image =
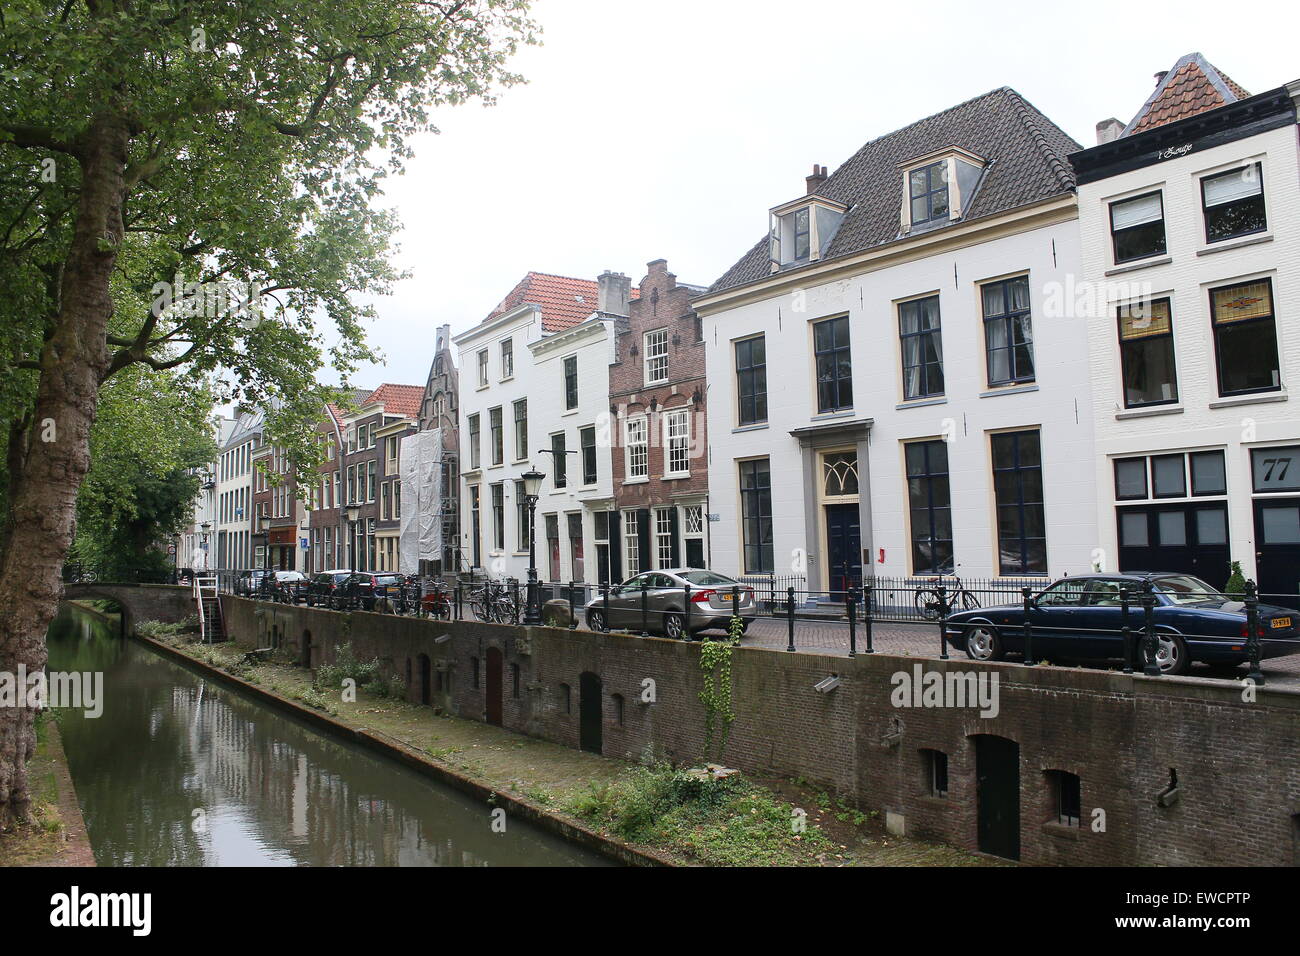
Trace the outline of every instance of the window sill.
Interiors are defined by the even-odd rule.
[[[1168,264],[1172,262],[1172,256],[1164,255],[1126,263],[1105,271],[1104,276],[1109,277]]]
[[[562,412],[560,417],[565,417],[574,415],[578,414],[579,410],[577,407]]]
[[[490,383],[484,383],[477,385],[475,391],[484,391],[490,388]]]
[[[658,381],[645,381],[643,384],[643,388],[649,389],[650,388],[655,388],[668,385],[670,382],[670,378],[666,378]]]
[[[1115,419],[1119,421],[1171,415],[1184,413],[1184,407],[1180,404],[1154,406],[1149,408],[1132,408],[1115,412]]]
[[[644,484],[649,482],[649,476],[644,477],[637,477],[624,479],[622,483],[624,485]]]
[[[1274,237],[1271,231],[1259,234],[1247,235],[1205,246],[1195,251],[1198,257],[1209,255],[1219,252],[1272,242]]]
[[[1286,391],[1282,390],[1224,398],[1208,403],[1210,409],[1228,408],[1248,405],[1276,403],[1287,401],[1289,397]]]
[[[514,374],[502,378],[497,381],[500,383],[506,383],[514,380]]]
[[[1058,821],[1047,821],[1041,825],[1042,832],[1057,837],[1068,840],[1077,841],[1082,838],[1082,830],[1080,826],[1075,826],[1063,824]]]
[[[854,412],[853,408],[843,409],[832,412],[820,413],[811,417],[809,421],[816,422],[854,417]]]
[[[904,401],[895,406],[896,410],[902,410],[912,408],[933,406],[947,403],[948,400],[946,396],[938,396]]]
[[[1029,384],[999,386],[980,393],[979,398],[985,398],[1006,395],[1021,394],[1039,391],[1039,386],[1035,383]]]
[[[680,473],[664,474],[661,478],[662,481],[670,481],[687,480],[692,476],[688,471],[684,473]]]
[[[764,430],[770,427],[768,422],[757,422],[749,424],[733,427],[731,430],[733,434]]]

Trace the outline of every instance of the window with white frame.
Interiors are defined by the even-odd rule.
[[[689,474],[690,462],[690,440],[689,436],[690,414],[689,409],[678,409],[665,413],[664,417],[665,443],[667,451],[665,458],[665,476]]]
[[[501,378],[505,380],[513,377],[514,372],[513,359],[513,338],[504,339],[500,344]]]
[[[658,568],[670,568],[675,564],[673,544],[673,508],[659,508],[654,511],[655,521],[655,537],[657,564]]]
[[[629,509],[623,512],[623,534],[625,546],[625,565],[624,570],[625,580],[630,578],[640,573],[639,560],[640,549],[639,540],[639,529],[636,510]]]
[[[625,448],[626,460],[626,478],[631,479],[648,478],[648,419],[643,416],[627,419],[625,424],[626,432]]]
[[[665,328],[645,333],[644,341],[644,380],[646,385],[664,384],[669,380],[668,333]]]
[[[479,351],[477,355],[478,369],[478,381],[479,387],[486,387],[488,383],[489,354],[487,348]]]

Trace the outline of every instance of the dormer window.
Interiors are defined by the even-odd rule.
[[[940,161],[909,172],[909,184],[911,207],[911,221],[913,225],[927,223],[941,218],[947,221],[949,208],[948,167],[947,161]]]
[[[843,219],[847,206],[820,196],[805,196],[770,210],[771,222],[769,248],[773,272],[819,260],[825,255]]]
[[[955,146],[901,163],[903,192],[901,232],[905,234],[941,226],[961,218],[972,200],[987,164],[983,159]]]

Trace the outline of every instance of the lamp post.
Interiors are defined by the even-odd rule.
[[[209,571],[209,539],[212,525],[210,521],[205,521],[200,524],[201,538],[201,545],[200,549],[203,557],[203,564],[202,571]]]
[[[529,562],[526,604],[523,620],[524,625],[540,625],[542,621],[540,606],[540,590],[535,559],[535,509],[540,493],[541,484],[545,475],[534,468],[521,476],[524,486],[525,497],[528,507],[529,535]]]
[[[259,514],[257,520],[258,536],[262,538],[263,542],[263,569],[270,569],[269,528],[269,517],[264,514]]]
[[[359,518],[360,508],[355,504],[350,504],[345,509],[348,525],[348,543],[350,559],[349,564],[349,570],[356,572],[356,534],[355,525]]]

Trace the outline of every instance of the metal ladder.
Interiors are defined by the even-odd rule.
[[[221,611],[217,576],[213,574],[195,575],[193,589],[198,615],[201,642],[205,644],[225,641],[224,626]]]

